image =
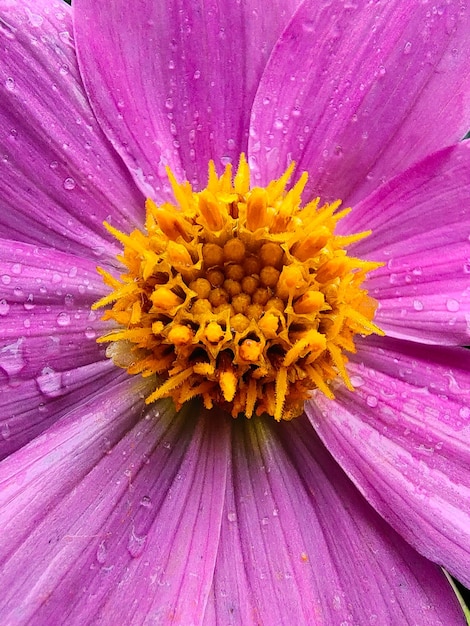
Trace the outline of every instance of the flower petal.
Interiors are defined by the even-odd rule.
[[[306,409],[312,423],[327,447],[376,510],[410,543],[425,556],[443,566],[466,585],[470,585],[468,564],[470,560],[470,448],[468,444],[470,425],[470,353],[463,349],[420,345],[397,340],[369,337],[361,343],[349,366],[353,384],[357,387],[354,393],[338,387],[336,401],[327,400],[319,394]]]
[[[40,248],[24,243],[0,240],[0,281],[1,287],[0,314],[2,321],[2,337],[0,341],[0,372],[7,375],[11,383],[35,377],[43,373],[45,368],[48,372],[69,370],[71,362],[75,368],[104,358],[104,348],[96,343],[96,337],[104,332],[106,325],[99,320],[99,314],[90,310],[90,305],[102,295],[104,287],[91,261],[51,249]]]
[[[343,230],[351,232],[372,229],[372,235],[351,247],[351,253],[357,256],[385,262],[385,266],[373,272],[368,279],[367,286],[371,295],[380,301],[376,321],[390,336],[414,339],[426,343],[462,345],[470,343],[470,144],[466,141],[432,155],[381,187],[357,206],[344,221]]]
[[[0,400],[0,460],[9,455],[29,442],[70,411],[71,407],[80,405],[84,397],[90,398],[105,387],[116,384],[119,377],[124,375],[123,370],[118,370],[109,359],[64,371],[56,371],[49,367],[44,367],[44,373],[31,379],[3,385]]]
[[[124,0],[102,4],[89,0],[74,0],[75,26],[81,68],[90,99],[103,128],[131,170],[142,189],[160,199],[168,194],[164,165],[168,164],[180,178],[186,177],[199,188],[206,184],[208,161],[212,157],[219,168],[230,160],[238,161],[240,150],[246,150],[250,108],[258,82],[272,48],[300,0],[272,0],[267,11],[263,0],[247,0],[242,3],[216,0],[209,5],[199,0],[149,2],[141,0],[130,3]]]
[[[305,170],[310,174],[309,192],[326,200],[342,199],[353,204],[379,184],[431,152],[460,140],[467,131],[470,114],[469,13],[460,1],[450,1],[433,8],[419,0],[401,0],[394,2],[378,2],[334,0],[322,3],[312,0],[305,0],[275,47],[260,84],[253,107],[249,150],[252,162],[259,168],[260,179],[265,182],[279,175],[292,158],[298,163],[298,171]]]
[[[213,573],[222,512],[229,439],[229,422],[191,413],[188,409],[175,415],[170,403],[161,404],[138,420],[140,401],[133,382],[127,377],[125,382],[76,410],[41,437],[2,463],[0,472],[4,478],[0,496],[5,507],[1,511],[3,535],[2,558],[3,619],[21,623],[33,619],[39,623],[109,624],[122,623],[169,623],[173,619],[182,624],[200,624]]]
[[[3,191],[0,200],[0,226],[5,237],[53,247],[90,257],[94,252],[115,250],[110,237],[102,227],[104,218],[127,228],[143,213],[143,199],[122,162],[101,131],[87,101],[78,71],[73,42],[70,6],[54,0],[27,0],[19,2],[0,0],[0,39],[3,52],[0,70],[0,82],[2,86],[2,106],[0,110],[0,183]]]
[[[416,553],[369,506],[325,450],[307,421],[300,418],[279,426],[263,420],[239,421],[234,424],[232,465],[214,580],[214,591],[217,621],[205,623],[322,625],[357,624],[451,624],[465,623],[457,602],[439,569]]]

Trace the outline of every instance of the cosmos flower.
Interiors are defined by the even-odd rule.
[[[468,11],[465,2],[273,0],[216,1],[114,0],[102,3],[74,0],[73,9],[58,0],[0,0],[1,316],[0,541],[2,624],[461,624],[465,619],[440,565],[469,587],[470,501],[470,360],[468,355],[470,302],[470,151],[463,138],[470,121]],[[224,303],[246,293],[252,308],[223,319]]]

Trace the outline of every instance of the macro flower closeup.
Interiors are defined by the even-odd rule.
[[[4,626],[57,624],[300,625],[465,625],[464,613],[442,569],[470,588],[470,323],[470,144],[463,139],[470,126],[470,16],[466,0],[272,0],[147,0],[123,1],[0,0],[0,383],[0,621]]]

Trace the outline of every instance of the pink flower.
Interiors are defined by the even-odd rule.
[[[267,624],[464,624],[460,607],[439,566],[469,586],[470,519],[470,356],[464,348],[470,335],[470,151],[463,138],[470,121],[469,7],[461,0],[434,5],[419,1],[273,0],[168,1],[74,0],[73,9],[58,0],[0,0],[1,75],[0,142],[1,383],[0,470],[1,624]],[[281,174],[292,159],[310,175],[305,198],[340,199],[354,210],[341,221],[341,235],[371,229],[373,234],[349,248],[355,256],[385,263],[367,279],[368,293],[380,303],[375,320],[387,336],[359,338],[347,368],[355,391],[339,383],[333,400],[315,392],[302,417],[281,424],[260,417],[233,420],[217,409],[208,412],[189,402],[177,413],[168,399],[146,407],[141,380],[114,366],[95,339],[108,329],[90,305],[108,292],[95,270],[96,264],[118,273],[119,248],[103,226],[105,219],[124,232],[143,227],[145,197],[159,203],[172,199],[165,166],[200,190],[206,185],[209,158],[221,172],[226,162],[237,162],[242,151],[247,154],[254,184],[264,185]]]

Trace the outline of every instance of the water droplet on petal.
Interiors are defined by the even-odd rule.
[[[147,538],[147,535],[139,536],[135,533],[135,528],[133,527],[128,541],[127,548],[130,555],[134,558],[140,557],[143,552]]]
[[[450,312],[455,312],[459,311],[460,307],[460,305],[458,301],[454,299],[448,299],[446,303],[447,310]]]
[[[70,315],[65,312],[61,312],[57,317],[57,323],[60,327],[64,327],[69,325],[71,320]]]
[[[36,378],[36,381],[40,391],[46,396],[51,397],[56,397],[62,395],[62,373],[56,371],[52,368],[47,366],[42,369],[41,375]]]
[[[378,398],[372,395],[368,395],[366,401],[366,402],[369,407],[373,408],[377,407],[378,403]]]
[[[107,550],[106,546],[105,541],[102,541],[99,545],[97,549],[96,556],[98,563],[103,564],[105,563],[107,556]]]
[[[425,308],[424,307],[423,303],[419,300],[414,300],[413,303],[413,308],[417,311],[421,311]]]
[[[75,180],[73,178],[69,177],[67,177],[64,181],[63,185],[66,190],[72,190],[75,188],[76,184]]]
[[[231,511],[232,512],[228,512],[227,517],[228,521],[230,522],[234,522],[237,520],[237,516],[235,512]]]
[[[8,313],[10,309],[10,305],[8,303],[5,299],[1,299],[3,300],[0,300],[0,316],[6,316]]]
[[[0,431],[2,438],[6,440],[7,439],[9,438],[11,434],[11,430],[9,425],[6,421],[4,424],[2,424]]]
[[[15,82],[13,77],[8,77],[5,82],[5,86],[8,91],[14,91],[15,87]]]
[[[151,508],[152,504],[151,499],[148,495],[144,496],[143,496],[140,502],[140,505],[145,508]]]

